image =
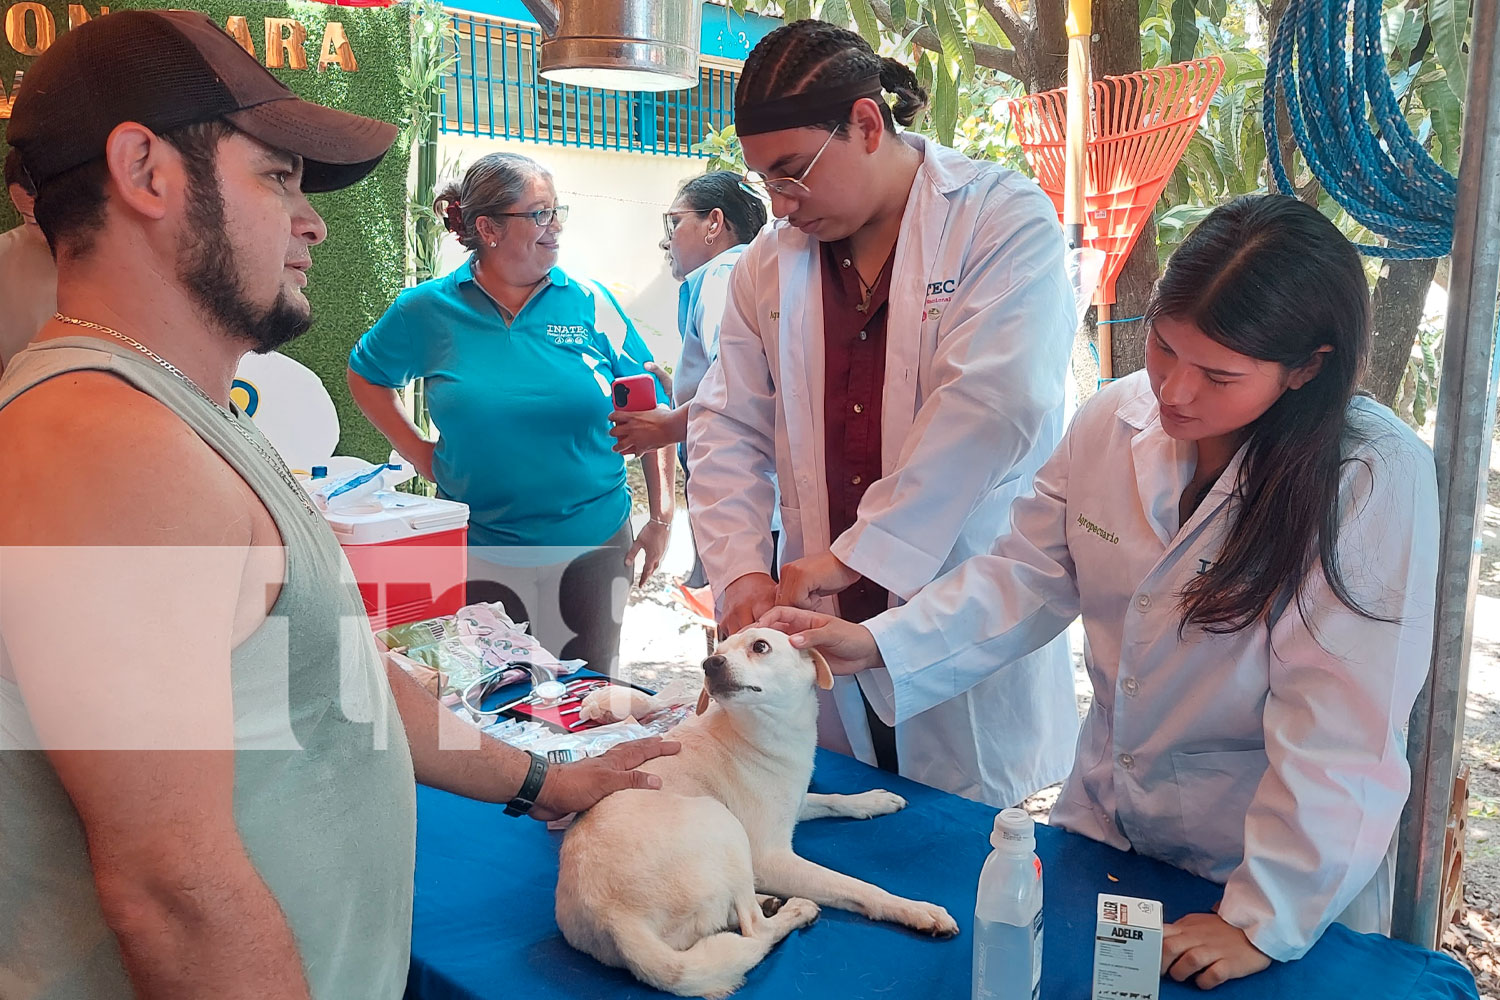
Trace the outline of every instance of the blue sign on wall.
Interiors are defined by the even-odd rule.
[[[782,23],[780,19],[767,17],[750,11],[742,17],[726,6],[704,1],[702,19],[702,55],[742,61],[763,37]],[[535,19],[520,0],[457,0],[449,5],[454,10],[535,24]],[[580,2],[580,0],[562,0],[562,2]]]

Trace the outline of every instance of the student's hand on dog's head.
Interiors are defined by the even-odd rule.
[[[776,604],[776,584],[769,573],[753,572],[742,575],[726,587],[722,598],[719,622],[719,639],[723,640],[755,624],[759,618]]]
[[[661,756],[675,755],[682,748],[678,742],[652,737],[618,745],[602,755],[569,764],[554,765],[548,771],[530,816],[539,820],[548,821],[586,810],[611,793],[627,789],[660,789],[661,782],[658,776],[637,769],[647,762]]]
[[[756,624],[789,634],[791,643],[797,649],[816,650],[824,656],[831,671],[836,675],[853,674],[865,669],[884,666],[884,662],[873,635],[865,626],[822,613],[782,606],[773,608],[762,616]]]

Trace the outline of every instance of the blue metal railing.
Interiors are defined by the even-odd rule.
[[[457,59],[445,80],[441,104],[443,133],[668,155],[699,156],[692,148],[705,137],[711,125],[717,131],[732,122],[733,93],[738,74],[724,69],[703,67],[698,88],[661,94],[599,90],[545,81],[536,70],[542,36],[535,26],[456,13],[452,15],[454,31],[449,43]]]

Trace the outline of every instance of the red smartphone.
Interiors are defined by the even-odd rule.
[[[648,373],[617,378],[612,384],[613,402],[616,410],[631,412],[640,412],[653,410],[657,404],[657,392],[655,379]]]

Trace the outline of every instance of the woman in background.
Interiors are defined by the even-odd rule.
[[[616,451],[635,457],[653,449],[675,447],[687,473],[685,449],[688,405],[718,353],[718,338],[727,296],[729,276],[745,248],[767,222],[766,205],[738,173],[716,170],[688,180],[663,216],[664,238],[660,243],[674,278],[680,282],[678,324],[683,343],[681,355],[670,382],[674,406],[646,412],[615,412],[611,417],[615,424]],[[685,586],[696,589],[707,584],[695,550],[695,564]],[[646,366],[659,375],[665,375],[653,362]]]
[[[537,162],[519,154],[495,153],[482,157],[440,195],[433,209],[471,255],[456,271],[405,291],[351,351],[348,378],[356,403],[398,452],[438,486],[441,495],[471,507],[469,601],[501,601],[515,621],[528,621],[546,649],[563,659],[584,659],[596,670],[611,671],[617,658],[622,614],[636,555],[645,552],[641,581],[654,572],[664,551],[673,508],[675,471],[669,455],[651,451],[641,457],[651,517],[633,541],[625,466],[610,437],[611,385],[616,378],[644,373],[652,357],[618,302],[603,286],[558,268],[558,238],[568,209],[558,204],[551,174]],[[411,422],[396,392],[418,378],[424,379],[428,408],[440,439],[428,441]]]

